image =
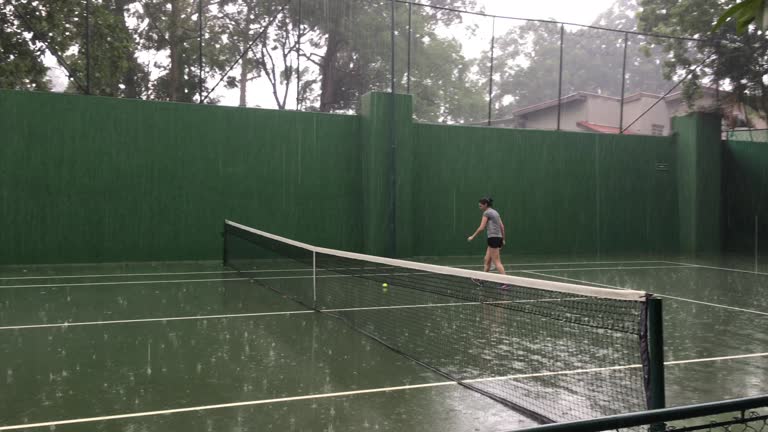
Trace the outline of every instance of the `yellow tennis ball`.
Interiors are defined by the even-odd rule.
[[[383,283],[382,286],[382,287],[386,287],[384,288],[388,287],[388,284],[387,283]]]

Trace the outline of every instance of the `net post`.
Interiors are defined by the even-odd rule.
[[[313,300],[313,309],[317,309],[317,297],[316,293],[317,277],[316,251],[312,251],[312,268]]]
[[[648,409],[652,410],[665,408],[665,397],[663,341],[663,335],[662,304],[661,299],[655,297],[651,297],[647,299],[648,305],[648,332],[649,366],[649,390]],[[659,432],[665,430],[665,423],[656,423],[651,425],[650,432]]]
[[[227,225],[226,221],[224,221],[221,234],[223,239],[222,244],[222,261],[223,267],[227,265],[228,258],[227,237]]]

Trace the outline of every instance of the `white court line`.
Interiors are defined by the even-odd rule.
[[[67,327],[101,325],[152,322],[195,320],[248,317],[265,316],[314,313],[314,310],[291,310],[293,311],[253,313],[216,315],[174,317],[136,319],[82,322],[69,322],[49,324],[38,324],[10,326],[0,327],[0,331],[5,330],[14,330],[59,327]]]
[[[293,310],[291,311],[254,313],[194,316],[117,320],[82,322],[69,322],[45,324],[40,324],[20,325],[0,327],[0,331],[7,330],[35,329],[40,328],[87,326],[134,323],[213,319],[285,315],[311,313],[316,312],[313,310]],[[523,303],[585,300],[585,298],[564,298],[558,299],[516,300],[505,300],[482,302],[462,302],[408,305],[378,306],[349,308],[327,309],[322,309],[322,312],[342,312],[372,310],[403,309],[412,308],[425,308],[451,306]]]
[[[23,280],[46,279],[90,278],[128,277],[159,276],[186,275],[209,274],[253,273],[271,272],[310,271],[312,269],[270,269],[266,270],[250,270],[244,271],[230,270],[208,271],[182,272],[167,272],[145,273],[137,273],[129,274],[125,273],[117,274],[72,275],[31,276],[17,277],[2,277],[0,280]]]
[[[85,278],[113,277],[154,276],[185,275],[228,273],[236,273],[239,271],[233,270],[221,270],[219,271],[172,272],[138,273],[100,274],[72,275],[29,276],[4,277],[0,277],[0,280],[22,280],[45,279]],[[586,262],[549,262],[510,264],[505,264],[505,266],[525,266],[529,265],[533,266],[546,265],[572,265],[595,264],[611,264],[634,263],[652,263],[656,262],[663,263],[670,263],[666,261],[590,261]],[[254,270],[246,271],[247,273],[262,272],[304,271],[311,271],[311,269],[297,269],[289,270],[285,269],[277,270],[271,270]],[[482,267],[482,265],[459,265],[453,267]]]
[[[57,426],[69,424],[78,424],[141,417],[164,415],[189,412],[258,405],[316,399],[407,390],[453,385],[458,384],[453,381],[442,381],[440,382],[379,388],[329,393],[247,401],[161,410],[93,417],[4,426],[0,426],[0,431]],[[482,382],[514,379],[522,379],[535,377],[595,372],[636,368],[640,368],[641,364],[609,367],[552,372],[547,372],[484,378],[462,381],[469,384]],[[728,360],[755,357],[768,356],[768,352],[722,357],[665,362],[665,365],[678,365],[682,364]]]
[[[233,281],[252,280],[268,280],[308,278],[312,276],[281,276],[257,278],[248,278],[244,277],[236,278],[183,279],[177,280],[122,281],[67,283],[43,284],[0,285],[0,289],[33,288],[44,288],[105,285],[124,285],[147,284],[176,283],[188,283]],[[438,274],[441,273],[419,272],[402,272],[400,273],[370,273],[355,275],[326,275],[316,276],[319,278],[340,278],[373,276],[394,276],[415,275]],[[567,269],[537,269],[534,271],[561,271],[584,270],[613,270],[636,269],[641,267],[620,267],[616,268],[589,268]],[[242,271],[239,273],[280,272],[292,272],[311,271],[304,269],[294,269],[290,270],[256,270]],[[679,266],[664,266],[642,267],[647,269],[670,268],[686,267],[681,265]],[[515,270],[506,273],[531,273],[535,270]],[[354,269],[355,268],[349,268],[347,269],[321,269],[322,272]],[[482,265],[468,265],[462,267],[482,267]]]
[[[768,316],[768,312],[759,311],[741,308],[719,304],[701,301],[685,298],[663,294],[658,294],[654,293],[655,296],[663,298],[667,298],[710,306],[745,312],[767,316]],[[527,273],[538,275],[540,276],[556,278],[570,281],[596,285],[614,289],[628,289],[610,285],[587,281],[579,279],[565,277],[547,274],[539,273],[535,271],[524,271]]]
[[[687,263],[680,263],[668,261],[664,261],[662,262],[673,264],[679,264],[684,265],[690,267],[694,267],[712,269],[727,271],[743,273],[764,275],[768,276],[768,273],[746,270],[720,267],[703,265]]]

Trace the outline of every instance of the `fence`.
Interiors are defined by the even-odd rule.
[[[763,432],[768,431],[768,395],[752,397],[649,411],[644,412],[607,417],[583,421],[554,424],[518,430],[518,432],[594,432],[645,427],[645,430],[658,431],[692,432],[696,431],[727,432]]]
[[[18,71],[4,87],[67,91],[106,96],[328,112],[356,112],[362,94],[376,90],[411,94],[414,99],[414,116],[419,121],[506,127],[663,135],[670,134],[670,117],[692,109],[680,84],[693,75],[701,84],[695,109],[715,109],[720,103],[720,90],[701,48],[706,40],[637,33],[633,7],[628,2],[621,11],[606,11],[596,21],[600,27],[488,14],[401,0],[63,0],[42,6],[27,0],[13,0],[0,7],[0,16],[12,31],[24,35],[31,50],[43,56],[44,64]],[[663,69],[669,53],[663,46],[671,40],[690,53],[691,67],[674,75]],[[45,66],[58,64],[48,73]],[[463,0],[451,3],[467,6]],[[52,85],[45,80],[53,74]]]

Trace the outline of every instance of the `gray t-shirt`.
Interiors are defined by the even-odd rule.
[[[486,226],[486,233],[488,238],[497,237],[502,237],[501,222],[500,216],[498,212],[492,208],[490,208],[485,211],[483,215],[488,219]]]

